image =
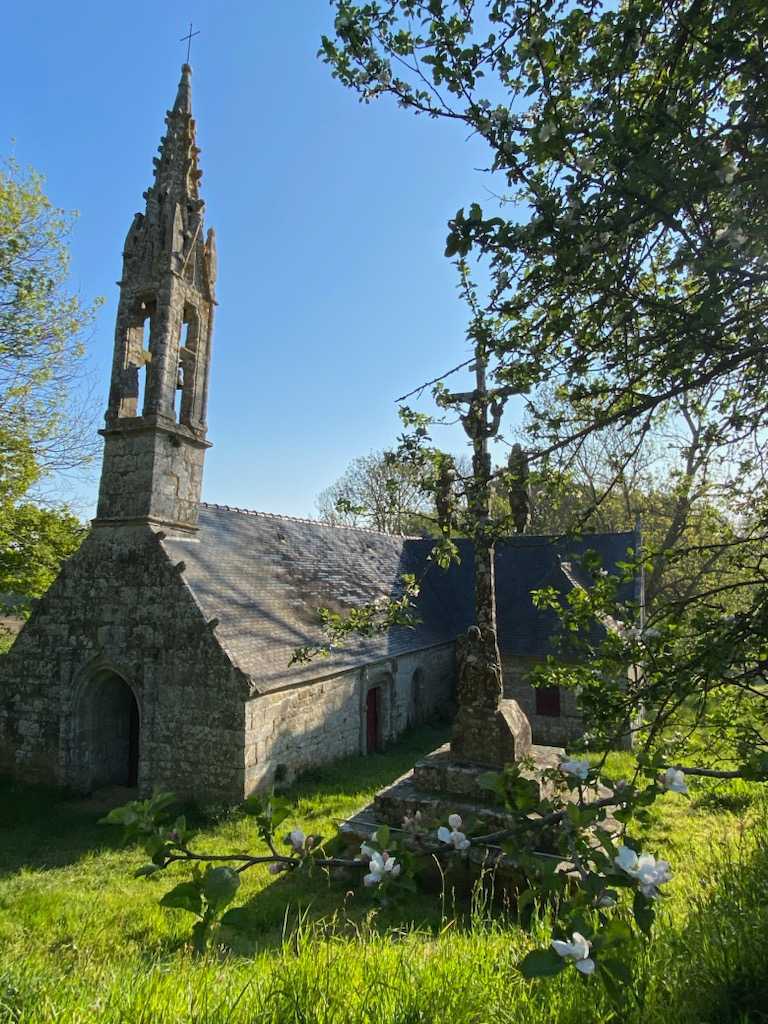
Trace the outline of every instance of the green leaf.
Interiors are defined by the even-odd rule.
[[[626,922],[614,917],[610,920],[601,933],[601,937],[606,944],[626,942],[632,939],[632,930]]]
[[[612,958],[605,960],[601,958],[599,962],[600,969],[606,971],[611,975],[619,982],[627,986],[631,985],[633,980],[631,971],[628,965],[616,958]]]
[[[199,886],[194,882],[183,882],[164,895],[160,901],[160,905],[169,908],[185,910],[199,916],[202,914],[202,898]]]
[[[375,835],[375,843],[382,849],[386,849],[389,844],[391,836],[389,826],[383,825],[377,828]]]
[[[146,864],[136,870],[134,873],[134,878],[143,877],[149,877],[158,872],[162,868],[157,864]]]
[[[459,236],[455,234],[451,234],[447,240],[444,252],[445,257],[449,258],[455,255],[459,250],[461,244],[461,240]]]
[[[633,903],[633,912],[636,923],[642,932],[647,935],[651,933],[655,918],[655,909],[652,901],[648,899],[639,891],[635,895]]]
[[[100,824],[112,824],[125,826],[129,826],[134,824],[140,820],[140,816],[137,812],[133,803],[114,808],[105,816],[98,820]]]
[[[217,909],[221,909],[229,904],[234,897],[240,885],[240,875],[229,867],[222,866],[208,869],[203,879],[203,893],[209,905]]]
[[[500,776],[498,772],[486,772],[477,777],[477,784],[480,788],[493,791],[497,790],[498,783]]]
[[[549,977],[559,974],[567,965],[565,959],[561,957],[552,949],[536,950],[529,953],[518,966],[524,978]]]

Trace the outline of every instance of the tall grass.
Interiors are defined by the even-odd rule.
[[[670,796],[658,804],[643,840],[646,848],[669,857],[677,873],[660,915],[657,939],[649,948],[639,944],[633,955],[634,984],[620,1012],[607,1003],[598,981],[569,970],[554,980],[524,981],[515,966],[530,947],[548,942],[546,922],[527,934],[478,898],[471,909],[427,898],[377,910],[366,895],[254,872],[242,889],[252,919],[253,935],[198,960],[185,945],[191,918],[156,906],[168,880],[159,885],[129,877],[137,851],[117,848],[113,834],[95,823],[99,810],[46,793],[6,787],[0,794],[0,822],[15,824],[3,830],[0,846],[0,1018],[1,1024],[80,1024],[87,1021],[214,1024],[424,1024],[448,1021],[458,1024],[598,1024],[614,1020],[637,1024],[739,1024],[768,1020],[768,970],[762,944],[768,936],[768,806],[756,786],[702,784],[692,802]],[[327,833],[331,820],[355,809],[380,785],[401,772],[416,754],[437,744],[439,735],[422,730],[386,757],[350,760],[304,781],[293,790],[298,823]],[[199,846],[237,848],[253,843],[251,824],[228,814],[200,829]],[[611,769],[621,771],[620,754]]]

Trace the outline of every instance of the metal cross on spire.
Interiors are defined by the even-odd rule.
[[[196,35],[200,34],[200,30],[193,32],[192,29],[192,21],[189,25],[189,33],[178,41],[187,41],[187,56],[186,63],[189,64],[191,45],[191,39]]]

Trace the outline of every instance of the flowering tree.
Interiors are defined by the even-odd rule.
[[[766,483],[768,248],[764,129],[768,114],[765,53],[758,43],[768,26],[763,5],[724,0],[571,3],[567,0],[391,0],[365,3],[333,0],[334,31],[322,40],[321,55],[337,79],[367,102],[390,97],[405,110],[456,123],[487,143],[494,192],[506,192],[494,212],[470,201],[449,221],[445,255],[458,261],[470,307],[470,342],[481,345],[487,374],[483,396],[498,437],[505,403],[513,395],[524,395],[528,417],[526,462],[533,474],[562,452],[572,459],[611,430],[611,469],[593,500],[597,508],[656,424],[668,418],[691,425],[679,478],[671,489],[668,529],[625,567],[627,576],[647,566],[651,591],[661,596],[644,628],[639,611],[619,606],[616,581],[602,578],[596,565],[586,565],[588,586],[575,588],[563,609],[553,594],[541,594],[539,603],[557,606],[587,665],[579,672],[551,664],[549,682],[581,687],[587,712],[605,736],[631,727],[645,711],[644,742],[648,752],[668,740],[665,728],[683,707],[696,724],[713,729],[737,754],[726,767],[755,774],[768,757],[768,704],[765,687],[768,581],[763,553],[768,534],[768,487]],[[700,482],[702,452],[728,451],[719,469],[718,504],[725,526],[685,532],[686,512]],[[467,398],[439,380],[432,390],[439,407],[464,414]],[[419,427],[403,444],[413,452],[423,445],[433,419],[405,410],[406,423]],[[491,283],[483,296],[467,281],[469,259],[484,260]],[[590,620],[623,623],[627,631],[609,630],[601,643],[583,641]],[[702,586],[685,586],[694,564],[706,567]],[[502,491],[510,468],[502,463],[489,476]],[[661,592],[661,570],[679,584]]]

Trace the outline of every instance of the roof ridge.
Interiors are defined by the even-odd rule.
[[[315,525],[329,529],[342,530],[349,530],[360,533],[404,539],[423,539],[415,535],[397,534],[388,533],[370,528],[338,524],[331,524],[321,520],[266,512],[240,507],[202,501],[198,505],[203,508],[239,513],[245,515],[277,520]]]

